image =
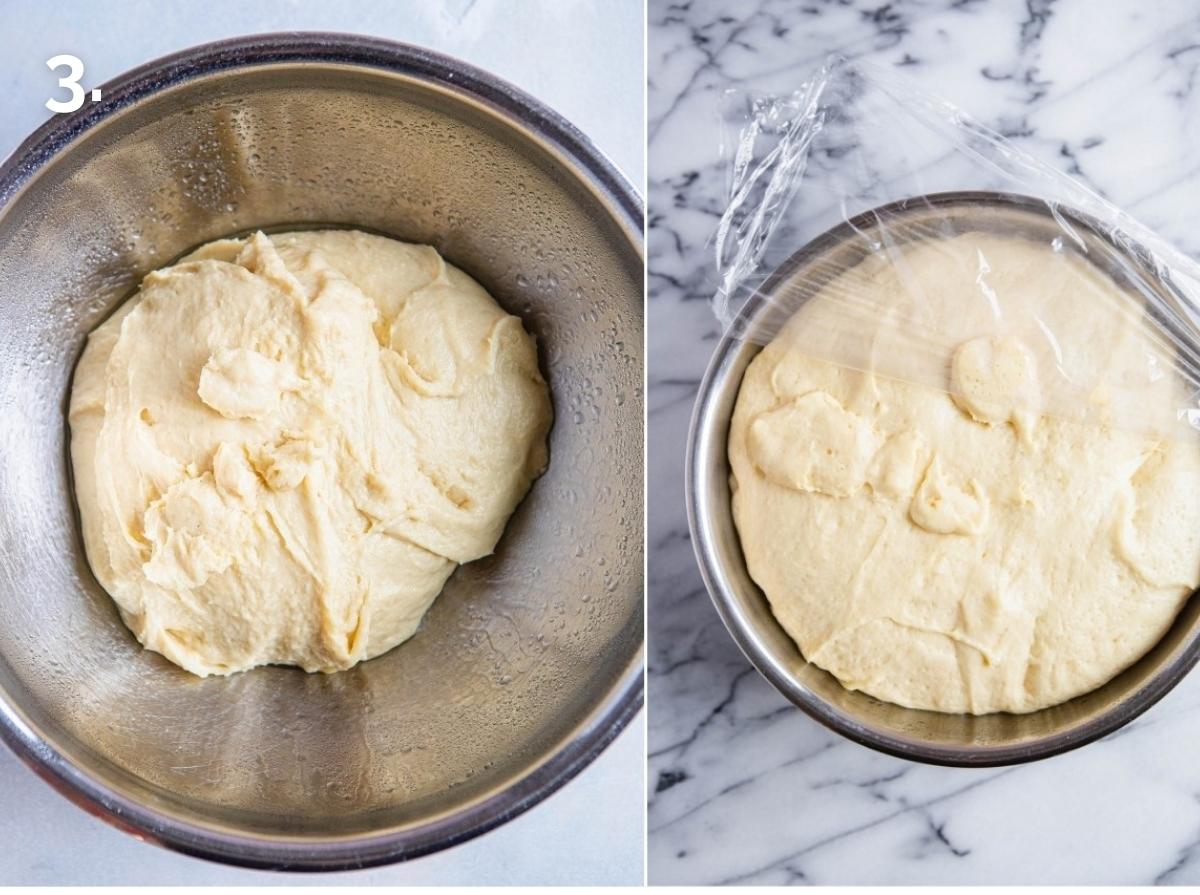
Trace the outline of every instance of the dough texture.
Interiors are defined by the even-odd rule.
[[[1147,383],[1147,358],[1165,371],[1170,359],[1153,342],[1127,294],[1079,257],[1015,238],[973,233],[906,246],[902,263],[874,256],[818,290],[750,363],[741,386],[728,439],[734,518],[750,573],[806,659],[834,674],[846,686],[903,706],[954,713],[1031,712],[1094,690],[1137,660],[1160,639],[1200,580],[1200,445],[1188,433],[1149,426],[1186,406],[1181,382],[1169,375]]]
[[[443,261],[436,250],[353,231],[320,231],[217,241],[146,277],[139,292],[91,335],[75,375],[69,410],[72,460],[86,551],[93,570],[142,644],[197,675],[226,674],[265,664],[296,664],[308,671],[335,672],[382,653],[408,639],[456,566],[491,553],[515,507],[546,465],[551,406],[532,337],[471,278]]]

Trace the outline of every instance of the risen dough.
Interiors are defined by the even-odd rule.
[[[387,651],[409,637],[455,567],[491,552],[515,506],[544,466],[551,409],[532,338],[474,280],[444,262],[435,250],[358,232],[325,230],[217,241],[145,279],[138,294],[92,334],[76,372],[70,407],[72,459],[85,543],[92,568],[140,642],[197,675],[225,674],[269,663],[298,665],[309,671],[335,671]]]
[[[1160,638],[1200,579],[1200,448],[1187,433],[1146,431],[1185,404],[1170,376],[1144,386],[1147,360],[1170,366],[1131,313],[1130,299],[1086,262],[1031,242],[974,234],[906,247],[900,264],[884,257],[865,262],[815,294],[748,366],[728,437],[734,517],[750,572],[806,658],[834,674],[846,686],[904,706],[950,712],[1032,712],[1095,689],[1140,657]]]

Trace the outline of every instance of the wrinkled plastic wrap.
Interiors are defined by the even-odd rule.
[[[799,314],[804,315],[800,350],[842,366],[948,391],[980,418],[1006,419],[1041,414],[1192,439],[1200,429],[1200,265],[1084,185],[1016,148],[951,105],[887,71],[834,58],[792,94],[765,96],[732,90],[722,98],[723,154],[729,175],[728,202],[715,235],[716,275],[714,310],[727,334],[766,344]]]

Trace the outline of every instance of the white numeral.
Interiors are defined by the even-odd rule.
[[[65,102],[53,99],[46,100],[45,106],[54,113],[66,113],[76,111],[83,105],[85,97],[85,91],[79,83],[84,73],[84,65],[78,57],[67,54],[59,54],[47,60],[46,65],[52,70],[65,66],[69,69],[69,74],[58,81],[59,86],[66,88],[71,92],[71,99]]]

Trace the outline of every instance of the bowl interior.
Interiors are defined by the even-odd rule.
[[[632,694],[642,643],[641,460],[642,262],[636,222],[564,152],[462,91],[384,69],[335,62],[289,61],[188,73],[160,89],[111,93],[119,109],[73,139],[25,181],[0,212],[0,410],[7,420],[0,434],[0,698],[88,778],[176,819],[234,835],[324,840],[417,827],[505,792],[595,724],[613,721],[613,705]],[[431,245],[479,280],[535,333],[555,412],[550,467],[515,513],[495,555],[458,569],[414,639],[380,658],[333,676],[269,667],[221,679],[197,679],[139,647],[86,567],[69,484],[65,416],[70,377],[86,336],[146,274],[209,239],[254,229],[313,225],[353,226]]]
[[[689,515],[702,572],[723,619],[748,658],[786,696],[822,722],[866,745],[918,760],[957,765],[995,765],[1030,760],[1073,748],[1119,727],[1152,705],[1191,668],[1200,653],[1200,598],[1193,594],[1164,638],[1144,657],[1099,689],[1061,705],[1023,715],[1000,713],[978,716],[907,709],[843,687],[832,675],[807,661],[773,615],[765,596],[749,575],[732,517],[727,446],[730,419],[744,372],[760,347],[826,280],[860,261],[869,249],[872,234],[886,218],[890,233],[951,234],[980,229],[1049,241],[1063,231],[1044,204],[1024,197],[990,193],[937,194],[871,212],[814,240],[778,269],[741,311],[740,338],[724,338],[702,384],[692,426],[688,472]],[[1136,254],[1107,240],[1083,216],[1071,216],[1071,221],[1087,248],[1087,256],[1127,289],[1156,291],[1170,288],[1146,271]]]

